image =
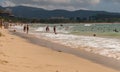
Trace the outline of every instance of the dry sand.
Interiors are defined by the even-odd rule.
[[[0,32],[2,32],[4,36],[0,37],[0,72],[120,72],[115,70],[114,70],[110,68],[103,66],[99,64],[94,63],[88,60],[75,56],[74,55],[61,52],[58,52],[45,47],[39,46],[31,43],[27,40],[14,35],[8,34],[10,33],[6,30],[0,30]]]

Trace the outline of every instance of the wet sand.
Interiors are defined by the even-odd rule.
[[[0,37],[0,72],[97,72],[119,72],[120,70],[111,66],[111,68],[107,66],[104,66],[104,64],[98,62],[97,59],[99,56],[95,55],[95,56],[98,56],[95,58],[92,58],[92,54],[94,57],[94,54],[89,53],[84,51],[80,51],[76,52],[78,50],[74,50],[70,48],[68,48],[59,44],[54,44],[56,43],[49,42],[45,40],[39,40],[33,36],[19,33],[10,33],[6,30],[0,30],[0,32],[2,32],[4,36]],[[102,61],[103,60],[101,56],[100,55]],[[109,61],[105,61],[107,62],[109,62]],[[115,64],[118,65],[120,64]],[[113,59],[112,61],[114,61]],[[89,54],[91,55],[88,55]]]
[[[60,44],[56,43],[46,40],[34,37],[33,35],[28,35],[23,33],[19,33],[17,32],[13,34],[16,35],[26,39],[31,43],[41,46],[43,46],[51,49],[56,51],[61,52],[72,54],[78,57],[86,59],[91,61],[92,62],[100,64],[104,66],[109,67],[113,69],[115,69],[119,71],[120,71],[120,60],[115,60],[117,59],[107,57],[92,53],[93,52],[88,52],[84,50],[82,49],[84,48],[80,49],[75,49],[65,46],[64,46]]]

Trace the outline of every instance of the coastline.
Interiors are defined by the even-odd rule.
[[[18,33],[16,32],[9,32],[6,30],[1,30],[4,36],[3,35],[0,39],[0,71],[3,72],[97,72],[119,72],[120,70],[110,67],[103,66],[102,64],[98,64],[94,57],[93,60],[91,60],[87,59],[88,55],[86,57],[87,52],[81,51],[81,54],[78,58],[77,55],[74,55],[70,52],[74,52],[73,49],[69,50],[65,46],[65,49],[60,47],[64,47],[58,44],[51,43],[47,41],[42,40],[39,42],[38,43],[38,39],[30,35]],[[53,45],[56,45],[56,47],[51,46]],[[63,49],[63,51],[61,50],[59,49]],[[75,52],[76,54],[79,52]],[[113,62],[114,64],[114,60],[112,60]],[[44,46],[47,45],[49,46]],[[54,49],[49,49],[52,48]]]
[[[78,57],[86,59],[94,63],[96,63],[110,68],[120,71],[120,67],[119,69],[120,65],[120,60],[119,60],[112,58],[108,57],[93,53],[86,51],[82,48],[83,49],[78,48],[80,49],[74,49],[60,44],[52,42],[48,40],[38,38],[32,35],[25,34],[23,33],[16,32],[13,34],[22,37],[20,38],[28,39],[29,42],[37,45],[49,48],[56,51],[70,54],[74,55]]]

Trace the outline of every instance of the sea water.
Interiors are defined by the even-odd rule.
[[[67,46],[71,48],[75,48],[80,49],[78,48],[82,49],[81,48],[87,51],[94,52],[92,53],[99,54],[105,56],[114,58],[120,60],[120,24],[118,23],[113,23],[109,24],[103,23],[105,24],[100,24],[96,23],[98,24],[93,23],[89,24],[90,23],[82,24],[74,24],[70,23],[72,24],[32,24],[28,25],[30,26],[30,34],[32,34],[39,38],[40,38],[52,41],[52,42],[59,43],[63,45]],[[57,34],[54,34],[53,30],[53,26],[56,26],[56,30]],[[21,30],[22,33],[22,27],[16,26],[17,27],[13,27],[20,30],[19,31]],[[47,32],[46,31],[46,26],[49,26],[49,30],[51,31]],[[94,33],[97,36],[93,36]]]

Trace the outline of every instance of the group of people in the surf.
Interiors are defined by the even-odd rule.
[[[23,31],[26,32],[28,35],[29,29],[29,25],[27,23],[25,26],[24,24]]]
[[[56,26],[54,24],[53,28],[53,32],[56,34],[57,34],[56,30]],[[47,24],[46,28],[46,32],[49,32],[50,30],[49,26]]]

